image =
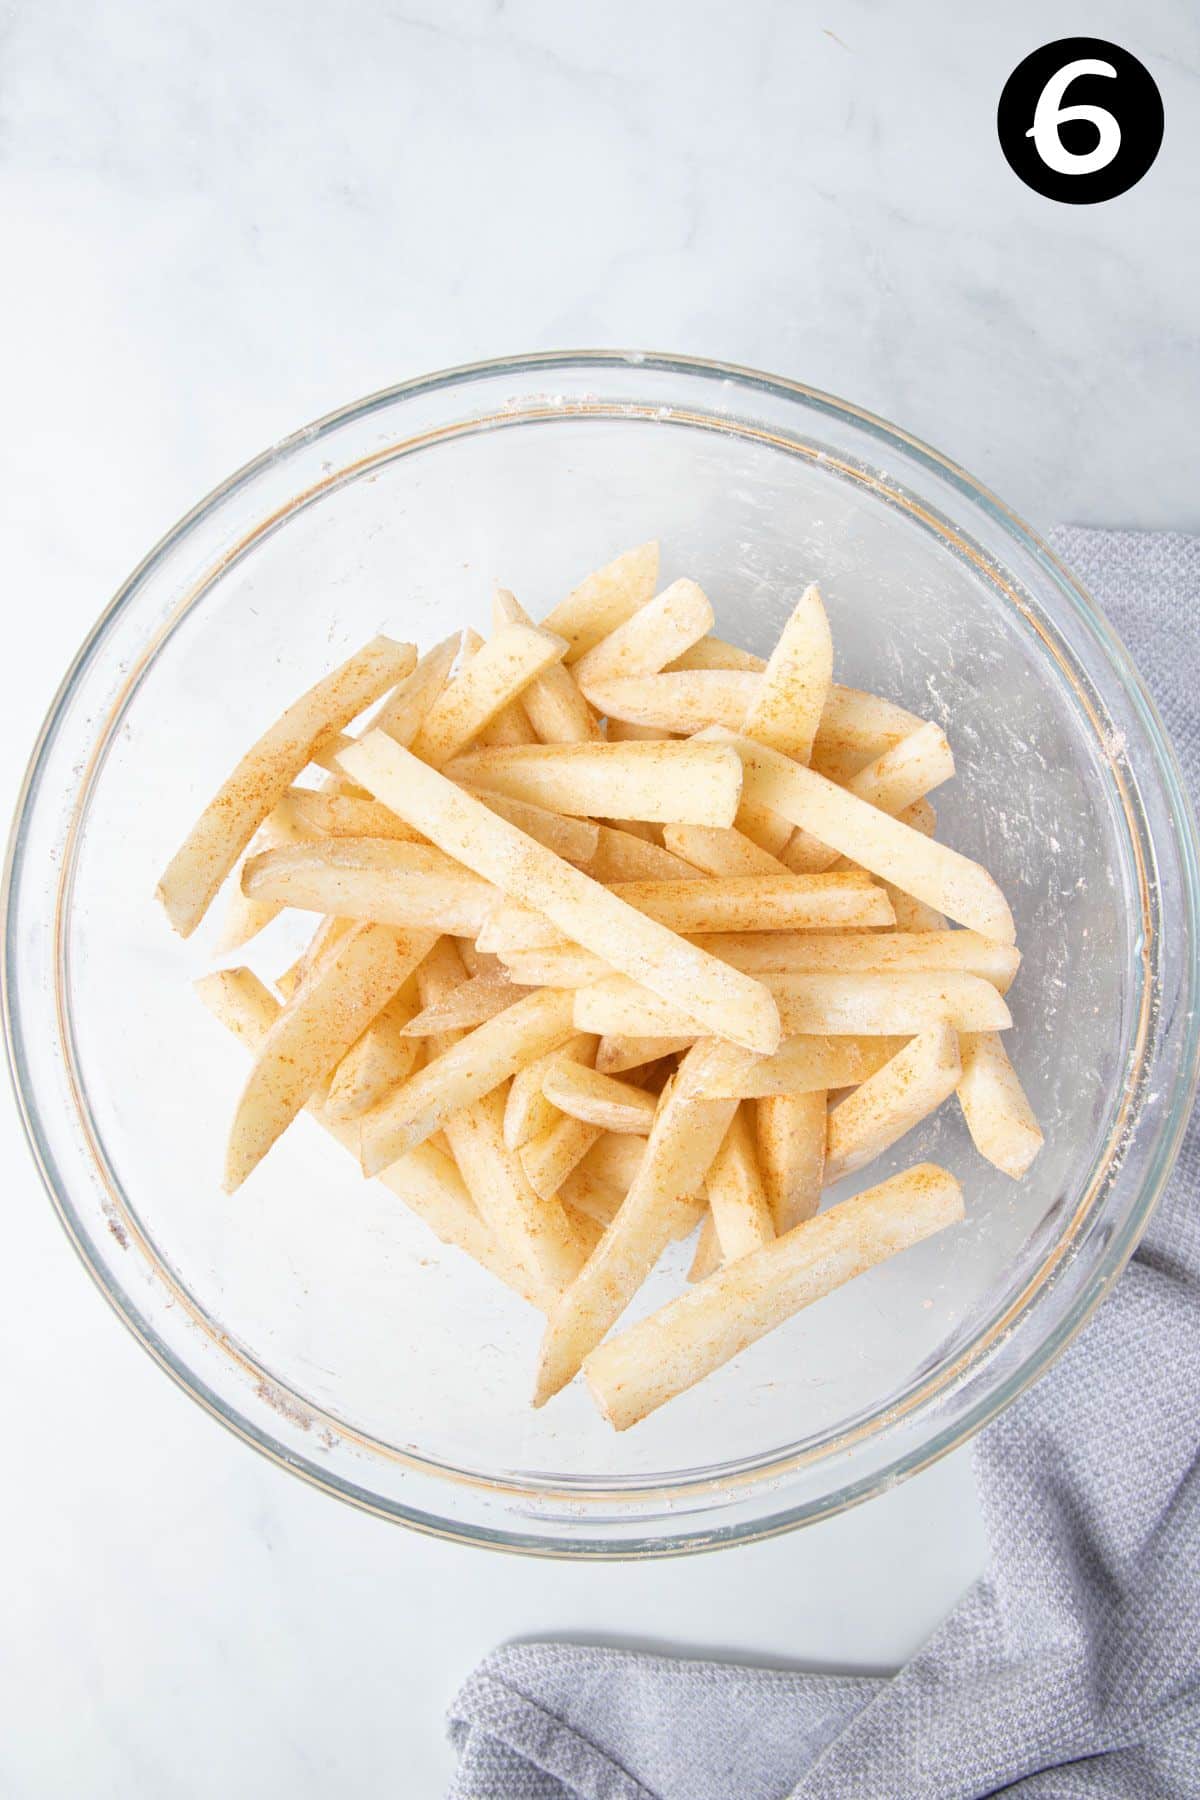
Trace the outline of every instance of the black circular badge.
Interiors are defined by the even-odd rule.
[[[1162,99],[1153,77],[1137,58],[1116,44],[1096,38],[1072,37],[1049,42],[1026,57],[1007,79],[997,109],[997,128],[1002,150],[1011,168],[1025,184],[1048,199],[1073,204],[1090,204],[1111,199],[1129,190],[1148,172],[1160,148],[1164,127]]]

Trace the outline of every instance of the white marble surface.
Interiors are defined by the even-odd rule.
[[[1185,0],[1089,6],[1087,26],[1141,54],[1163,89],[1168,132],[1158,165],[1136,191],[1104,207],[1058,208],[1021,188],[994,143],[994,100],[1010,68],[1035,45],[1079,28],[1077,6],[1022,0],[986,12],[940,0],[702,4],[641,0],[584,8],[543,0],[428,0],[315,8],[272,3],[17,0],[0,41],[0,188],[5,241],[2,561],[20,669],[0,714],[1,765],[11,788],[60,671],[97,610],[146,546],[201,493],[263,445],[348,398],[433,367],[518,348],[617,343],[712,354],[794,375],[882,411],[956,456],[1031,519],[1200,526],[1193,455],[1200,380],[1194,331],[1200,274],[1194,203],[1200,32]],[[255,1459],[179,1395],[123,1332],[73,1260],[36,1182],[7,1099],[0,1125],[6,1228],[0,1287],[9,1476],[0,1490],[6,1614],[0,1645],[0,1791],[81,1800],[441,1793],[449,1767],[439,1717],[457,1682],[492,1642],[533,1633],[702,1648],[780,1662],[886,1667],[915,1648],[982,1563],[968,1459],[961,1455],[855,1514],[771,1545],[699,1561],[618,1570],[529,1563],[441,1546],[351,1513]]]

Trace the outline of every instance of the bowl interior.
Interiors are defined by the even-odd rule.
[[[984,564],[913,504],[898,479],[867,477],[783,436],[679,415],[579,416],[550,409],[377,447],[356,467],[328,466],[311,494],[270,522],[260,511],[207,570],[179,570],[171,625],[128,675],[91,772],[64,900],[60,1002],[80,1103],[121,1229],[144,1238],[208,1357],[235,1359],[279,1412],[353,1441],[364,1486],[373,1458],[397,1454],[525,1492],[722,1481],[877,1423],[1005,1313],[1074,1213],[1105,1154],[1135,1052],[1143,994],[1140,878],[1103,735],[1039,627]],[[711,595],[722,635],[765,653],[803,584],[818,579],[831,613],[840,680],[883,693],[945,726],[957,754],[958,779],[936,797],[942,836],[992,869],[1012,902],[1025,961],[1013,991],[1013,1056],[1045,1127],[1048,1145],[1026,1183],[1012,1183],[976,1156],[952,1104],[846,1190],[927,1156],[946,1163],[965,1183],[969,1220],[825,1300],[635,1430],[618,1436],[598,1419],[579,1383],[540,1413],[528,1407],[539,1317],[427,1232],[307,1120],[298,1123],[235,1198],[220,1192],[221,1143],[245,1069],[245,1055],[202,1010],[189,981],[210,966],[222,905],[188,945],[173,937],[153,898],[156,877],[189,823],[246,744],[299,690],[379,629],[426,646],[462,623],[487,630],[491,585],[502,580],[537,617],[591,567],[650,535],[662,539],[664,580],[688,573]],[[268,979],[299,949],[304,923],[289,918],[251,945],[248,959]],[[682,1281],[691,1246],[674,1249],[634,1309],[660,1304]]]

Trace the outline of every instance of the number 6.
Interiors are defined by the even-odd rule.
[[[1049,79],[1038,99],[1032,127],[1024,134],[1033,138],[1038,155],[1045,166],[1056,173],[1067,175],[1085,175],[1105,168],[1114,160],[1121,146],[1121,131],[1117,119],[1104,108],[1086,104],[1062,106],[1065,90],[1076,77],[1087,74],[1116,78],[1117,71],[1110,63],[1094,59],[1079,59],[1064,66]],[[1072,153],[1063,145],[1059,132],[1062,122],[1084,119],[1094,125],[1100,139],[1093,149],[1084,153]]]

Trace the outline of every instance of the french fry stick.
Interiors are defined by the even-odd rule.
[[[362,1153],[364,1172],[373,1175],[445,1125],[447,1118],[497,1088],[529,1060],[567,1041],[573,1034],[570,994],[546,990],[525,995],[501,1014],[480,1025],[427,1064],[362,1119]]]
[[[604,1225],[585,1210],[581,1210],[569,1201],[563,1199],[560,1203],[585,1260],[596,1248],[603,1234]]]
[[[479,1211],[507,1252],[522,1264],[535,1283],[540,1302],[562,1291],[582,1262],[586,1251],[560,1203],[552,1196],[540,1196],[531,1188],[518,1158],[508,1150],[503,1140],[504,1088],[493,1086],[444,1118],[445,1135],[465,1184]],[[442,939],[421,967],[417,979],[421,1000],[428,1006],[449,998],[461,981],[462,960],[448,939]],[[434,1041],[443,1064],[476,1034],[449,1032]]]
[[[629,1134],[606,1133],[601,1135],[586,1153],[579,1166],[586,1173],[594,1176],[625,1194],[638,1173],[645,1156],[646,1140]]]
[[[818,754],[828,755],[835,751],[861,758],[851,775],[867,762],[884,753],[920,727],[925,721],[901,707],[880,697],[835,683],[831,685],[814,742],[814,764]]]
[[[659,546],[653,540],[627,551],[589,576],[546,616],[541,627],[567,639],[570,647],[565,660],[570,665],[652,599],[658,578]]]
[[[824,711],[832,679],[833,649],[828,620],[817,586],[813,584],[804,592],[783,629],[759,681],[759,688],[746,713],[741,728],[744,734],[806,764],[809,760],[816,732]]]
[[[896,916],[896,931],[904,933],[920,933],[946,930],[948,922],[943,914],[888,882],[884,884]],[[935,810],[927,800],[919,799],[895,815],[899,820],[924,836],[931,837],[936,833],[937,818]],[[849,859],[840,858],[831,867],[854,866]],[[785,853],[784,860],[790,864],[791,859]]]
[[[971,1137],[981,1155],[1015,1180],[1024,1175],[1045,1141],[1032,1108],[999,1038],[993,1033],[963,1033],[959,1040],[962,1071],[957,1093]]]
[[[355,927],[355,920],[328,915],[321,918],[308,943],[298,959],[276,982],[279,992],[287,997],[305,980],[318,963],[342,937]]]
[[[756,1148],[755,1130],[745,1102],[735,1112],[721,1146],[708,1172],[706,1188],[710,1211],[722,1261],[729,1262],[770,1242],[777,1235]]]
[[[297,908],[404,927],[441,930],[462,935],[476,935],[497,903],[496,890],[433,845],[370,839],[331,839],[266,852],[249,860],[243,873],[243,891],[252,898],[269,898]]]
[[[478,1214],[455,1165],[444,1151],[426,1143],[380,1175],[378,1179],[424,1222],[441,1242],[457,1247],[529,1302],[538,1303],[536,1287],[523,1266],[509,1258]],[[249,969],[219,970],[197,981],[195,989],[208,1010],[252,1050],[258,1050],[281,1010],[277,1001]],[[328,1117],[317,1093],[305,1109],[357,1160],[357,1128]]]
[[[248,899],[242,891],[239,868],[238,878],[228,897],[216,950],[218,955],[224,955],[242,947],[273,922],[281,910],[279,903]],[[255,835],[245,854],[245,860],[267,850],[306,841],[313,834],[304,823],[291,798],[298,790],[291,789],[278,804]]]
[[[501,748],[532,745],[538,742],[538,738],[524,710],[522,700],[518,698],[510,702],[486,725],[480,730],[474,739],[474,748]]]
[[[470,1029],[498,1016],[524,996],[525,988],[502,975],[486,974],[469,978],[449,993],[417,1012],[404,1027],[404,1035],[413,1040],[431,1037],[448,1031]]]
[[[456,657],[462,648],[462,632],[454,632],[420,659],[411,673],[386,699],[371,724],[385,731],[405,748],[410,748],[430,708],[438,698],[446,684]]]
[[[708,635],[689,648],[668,666],[670,672],[691,670],[718,669],[761,673],[767,666],[764,658],[712,635]]]
[[[781,857],[794,833],[789,821],[757,801],[744,795],[734,818],[734,827],[758,847],[777,859]]]
[[[474,942],[469,937],[456,937],[455,942],[459,955],[468,976],[473,977],[484,975],[503,976],[504,967],[500,959],[478,950]]]
[[[543,1082],[544,1095],[563,1113],[609,1132],[648,1136],[656,1110],[656,1098],[634,1085],[589,1069],[575,1062],[554,1058],[546,1067]]]
[[[560,663],[553,663],[531,681],[522,694],[522,704],[537,740],[546,743],[597,741],[600,736],[598,724],[578,685],[577,677]],[[532,621],[511,592],[497,587],[492,605],[496,626],[519,624],[531,627]]]
[[[536,1193],[545,1198],[558,1194],[563,1182],[597,1140],[603,1128],[561,1114],[547,1130],[527,1143],[518,1154],[525,1174]]]
[[[847,790],[888,814],[896,816],[954,776],[954,758],[944,732],[935,723],[925,723],[869,763],[846,783]]]
[[[464,672],[483,647],[486,640],[473,626],[464,627],[461,633],[458,660],[453,674],[457,675]],[[412,748],[408,744],[405,748]]]
[[[415,1065],[420,1049],[418,1041],[403,1034],[418,1005],[414,983],[406,982],[394,999],[388,1002],[338,1064],[330,1083],[323,1110],[330,1120],[346,1123],[363,1115],[410,1075]]]
[[[731,936],[739,939],[760,932],[778,935],[790,926],[789,937],[800,927],[809,930],[892,923],[893,909],[882,889],[862,873],[840,872],[810,877],[724,877],[681,883],[638,882],[613,884],[611,892],[644,915],[679,933],[713,937],[723,944]],[[481,928],[479,942],[496,954],[563,947],[569,941],[564,934],[530,907],[512,903],[495,907]]]
[[[611,892],[643,915],[681,934],[699,937],[765,933],[891,922],[894,914],[883,890],[864,875],[849,872],[805,877],[789,875],[703,878],[682,883],[669,880],[612,883]],[[536,924],[530,911],[507,906],[495,910],[486,924],[486,944],[499,954],[511,949],[540,949],[561,947],[565,940],[549,923]]]
[[[943,914],[889,883],[884,885],[892,904],[896,919],[895,931],[909,934],[916,934],[946,931],[948,922]]]
[[[595,1032],[599,1037],[645,1038],[686,1036],[689,1030],[696,1037],[704,1035],[702,1025],[680,1004],[667,1000],[619,973],[578,989],[551,990],[573,998],[573,1015],[576,1030]]]
[[[598,839],[596,851],[586,869],[593,879],[608,884],[629,881],[658,880],[688,880],[700,878],[701,872],[666,848],[625,831],[603,824],[598,827]]]
[[[827,1095],[821,1091],[766,1096],[755,1101],[755,1140],[762,1183],[776,1232],[779,1236],[816,1213],[820,1201],[826,1151]]]
[[[1008,945],[1016,941],[1012,917],[1004,897],[990,875],[977,864],[885,814],[815,773],[744,737],[736,740],[746,769],[746,796],[763,803],[870,871],[981,934]]]
[[[589,681],[583,690],[590,704],[603,716],[665,732],[690,735],[714,724],[739,731],[745,716],[758,695],[763,677],[729,670],[690,670]]]
[[[722,1253],[711,1209],[704,1216],[687,1278],[689,1283],[694,1284],[704,1280],[722,1265]]]
[[[432,935],[367,924],[346,933],[316,965],[272,1025],[256,1057],[238,1103],[230,1133],[225,1162],[224,1187],[235,1192],[319,1086],[331,1075],[342,1057],[432,947]]]
[[[923,724],[845,781],[846,791],[930,836],[936,819],[923,796],[953,776],[954,764],[949,744],[939,726],[931,723]],[[785,864],[796,872],[814,872],[844,865],[848,861],[804,829],[797,828],[781,856]]]
[[[564,947],[567,941],[555,925],[532,907],[521,902],[508,900],[497,903],[485,918],[477,937],[477,946],[486,952],[506,960],[511,952],[538,951],[551,947]]]
[[[591,952],[575,946],[560,945],[542,950],[520,951],[505,951],[501,958],[512,981],[523,986],[541,986],[573,989],[588,986],[613,972],[609,966]]]
[[[1012,1022],[1007,1006],[993,985],[977,976],[956,972],[893,970],[881,972],[775,973],[763,978],[776,997],[788,1034],[871,1035],[912,1035],[942,1021],[964,1030],[1005,1030]],[[581,1023],[579,1029],[596,1029]]]
[[[480,1213],[511,1253],[519,1245],[521,1262],[533,1277],[540,1303],[564,1290],[584,1259],[585,1250],[561,1204],[554,1195],[540,1194],[529,1183],[519,1157],[504,1146],[502,1131],[504,1094],[496,1088],[454,1113],[444,1125],[458,1167]]]
[[[936,1025],[914,1037],[908,1045],[829,1112],[825,1180],[829,1185],[857,1172],[896,1142],[951,1095],[960,1080],[961,1070],[957,1034],[950,1026]]]
[[[797,973],[783,970],[760,977],[775,997],[785,1035],[842,1036],[911,1035],[944,1021],[961,1030],[1004,1030],[1012,1021],[1003,999],[989,981],[956,972]],[[682,995],[672,1003],[618,974],[574,991],[575,1028],[606,1036],[681,1036],[692,1017]]]
[[[538,739],[524,710],[521,697],[509,701],[475,734],[474,743],[477,748],[496,748],[534,744]],[[462,653],[455,678],[468,672],[475,659],[484,647],[486,640],[471,627],[462,633]]]
[[[681,933],[747,932],[760,933],[853,922],[890,922],[891,910],[881,890],[867,878],[850,874],[803,877],[785,872],[779,875],[753,875],[703,878],[699,880],[619,882],[611,890],[639,911]]]
[[[663,827],[665,849],[692,866],[699,873],[714,876],[778,875],[790,872],[781,861],[734,827],[727,828],[671,824]]]
[[[164,872],[156,891],[172,925],[184,938],[192,932],[251,839],[310,760],[315,745],[337,734],[370,704],[409,673],[416,663],[416,648],[381,637],[373,640],[290,706],[246,754],[206,808]]]
[[[1019,963],[1018,951],[968,931],[930,930],[922,933],[826,932],[711,933],[695,934],[691,940],[716,957],[745,972],[760,976],[788,973],[912,971],[919,972],[954,971],[977,975],[991,982],[1002,994],[1007,992]],[[502,959],[513,981],[526,985],[582,988],[613,973],[602,960],[576,946],[558,943],[527,949],[503,949]]]
[[[349,781],[341,770],[337,759],[341,752],[357,740],[347,734],[339,732],[330,736],[321,738],[313,745],[309,763],[314,767],[322,769],[329,778],[329,791],[341,792],[357,798],[371,798]]]
[[[669,992],[685,988],[694,1017],[711,1030],[766,1055],[778,1046],[778,1012],[770,995],[760,985],[687,944],[494,815],[379,733],[343,753],[350,775],[396,809],[444,851],[457,857],[516,899],[533,905],[576,941],[650,989]]]
[[[896,814],[901,821],[925,836],[931,837],[935,835],[937,826],[937,815],[935,809],[926,798],[916,800]]]
[[[849,758],[852,765],[845,771],[849,777],[925,723],[919,717],[880,697],[834,683],[829,688],[814,742],[814,755],[829,761],[834,757]],[[763,658],[710,635],[694,645],[671,664],[666,672],[717,670],[762,674],[768,666]],[[747,706],[752,704],[758,690],[746,689]]]
[[[455,758],[444,771],[452,781],[469,787],[496,790],[555,811],[581,816],[612,819],[732,824],[741,794],[741,773],[735,756],[731,761],[727,746],[677,741],[518,746],[513,748],[478,751]]]
[[[590,1066],[594,1059],[599,1040],[592,1034],[576,1033],[557,1049],[543,1054],[517,1071],[510,1084],[506,1102],[504,1125],[505,1142],[511,1150],[517,1151],[549,1129],[558,1120],[559,1112],[543,1094],[544,1073],[552,1060],[571,1059]]]
[[[917,972],[955,971],[975,975],[991,982],[1002,994],[1007,992],[1020,964],[1018,950],[967,930],[943,930],[917,933],[853,931],[819,935],[807,930],[754,933],[705,934],[699,938],[703,948],[749,973],[794,972],[912,971]]]
[[[942,913],[888,883],[884,883],[896,915],[896,931],[913,933],[946,930],[948,922]],[[937,819],[935,810],[925,799],[915,802],[896,815],[899,820],[925,836],[931,837],[936,833]]]
[[[671,735],[651,727],[645,727],[621,720],[610,718],[605,721],[603,736],[608,742],[664,741]]]
[[[600,1038],[594,1066],[601,1072],[616,1075],[689,1049],[700,1034],[693,1032],[689,1035],[660,1036],[611,1034]]]
[[[647,843],[661,847],[661,824],[632,818],[611,820],[612,828],[620,831],[627,836],[635,837]]]
[[[627,1428],[710,1373],[797,1312],[882,1261],[958,1221],[963,1215],[961,1188],[951,1174],[931,1164],[921,1164],[841,1203],[721,1270],[595,1350],[586,1358],[585,1371],[590,1389],[604,1417],[617,1429]],[[552,1317],[556,1318],[574,1290],[568,1290]],[[602,1253],[603,1243],[582,1272]]]
[[[597,854],[602,828],[591,820],[564,815],[493,790],[466,786],[467,790],[486,807],[558,855],[580,867],[589,868]]]
[[[730,1057],[718,1070],[719,1089],[706,1090],[706,1097],[762,1098],[775,1095],[802,1094],[858,1085],[889,1061],[909,1041],[903,1037],[826,1037],[797,1035],[786,1040],[772,1057],[758,1058],[743,1051],[741,1061]]]
[[[419,841],[418,833],[377,801],[351,797],[335,792],[293,787],[288,790],[286,801],[300,830],[292,842],[331,838],[370,838],[414,842]],[[274,847],[263,843],[262,848]]]
[[[559,1189],[560,1200],[569,1213],[581,1213],[603,1227],[607,1226],[617,1214],[625,1196],[624,1190],[585,1169],[582,1163],[568,1173]]]
[[[688,1052],[670,1091],[663,1096],[639,1171],[618,1214],[594,1252],[552,1310],[542,1346],[534,1402],[540,1406],[571,1379],[588,1353],[616,1320],[661,1255],[678,1224],[678,1206],[695,1202],[738,1103],[693,1099],[697,1079],[728,1052],[726,1045],[711,1039]]]
[[[943,914],[889,883],[884,883],[896,915],[896,931],[908,933],[920,933],[945,931],[948,923]],[[919,799],[896,815],[900,821],[925,836],[931,837],[935,834],[937,823],[936,812],[927,800]]]
[[[552,1105],[542,1092],[542,1078],[553,1057],[577,1057],[584,1062],[595,1062],[598,1040],[586,1031],[578,1031],[559,1049],[549,1049],[517,1071],[509,1085],[504,1111],[504,1139],[509,1150],[520,1150],[551,1128],[560,1116],[557,1105]]]
[[[466,669],[444,687],[426,714],[413,742],[411,752],[432,766],[441,767],[465,749],[530,683],[565,655],[566,641],[527,625],[509,625],[498,631],[475,655]]]
[[[575,677],[584,693],[592,683],[657,673],[704,635],[714,622],[711,604],[695,582],[685,579],[676,581],[644,605],[574,662]]]

